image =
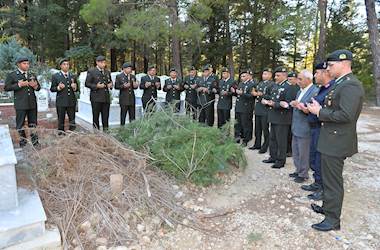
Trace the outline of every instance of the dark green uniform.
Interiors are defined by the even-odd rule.
[[[269,107],[268,117],[268,121],[271,125],[270,134],[270,143],[269,147],[270,151],[270,157],[275,163],[274,167],[279,168],[284,167],[286,160],[286,154],[287,148],[289,127],[291,124],[292,118],[291,107],[287,108],[280,107],[280,101],[285,101],[289,103],[292,99],[292,97],[289,83],[286,80],[281,83],[273,85],[271,92],[271,99],[274,103],[274,107]]]
[[[237,121],[235,124],[235,138],[239,138],[243,139],[243,143],[248,143],[252,139],[253,123],[253,115],[255,100],[254,96],[251,94],[252,90],[256,87],[255,81],[247,81],[245,82],[240,82],[236,89],[244,90],[242,95],[237,95],[235,107],[235,120]]]
[[[178,78],[174,79],[170,78],[166,80],[165,81],[165,85],[164,83],[163,91],[166,92],[166,102],[167,104],[171,103],[175,103],[175,112],[179,112],[180,110],[180,97],[181,93],[183,90],[183,85],[182,81]],[[175,89],[174,85],[179,87],[179,89]],[[171,86],[171,88],[168,88],[168,86]]]
[[[116,76],[115,85],[115,89],[119,89],[120,90],[119,99],[119,103],[121,111],[120,122],[122,126],[125,125],[126,118],[127,112],[129,117],[129,122],[135,120],[135,96],[134,89],[138,88],[133,86],[136,82],[136,78],[135,75],[131,74],[127,75],[123,72]],[[129,83],[129,87],[124,86],[124,84],[126,84]]]
[[[76,76],[69,72],[66,73],[61,71],[53,75],[52,79],[51,88],[50,87],[51,92],[57,92],[56,101],[56,107],[58,119],[58,130],[64,131],[64,124],[66,113],[67,113],[69,120],[69,130],[73,131],[76,127],[75,120],[76,102],[77,103],[75,92],[79,92],[79,87]],[[66,86],[62,89],[58,90],[59,83],[62,83]],[[75,83],[77,87],[76,87],[75,91],[71,86],[72,83]]]
[[[229,79],[223,79],[219,80],[219,82],[217,92],[219,96],[217,106],[218,128],[222,127],[226,122],[230,121],[230,114],[232,107],[232,98],[233,94],[230,89],[235,85],[235,83],[234,79],[230,77]],[[222,93],[222,91],[226,91]]]
[[[19,69],[8,74],[5,81],[5,91],[14,91],[14,105],[16,112],[16,128],[20,136],[20,146],[25,146],[27,142],[26,139],[26,134],[23,128],[25,122],[25,118],[27,117],[28,127],[33,128],[37,126],[37,104],[35,92],[40,90],[40,86],[35,75],[29,72],[21,72]],[[33,79],[37,81],[38,87],[35,89],[29,86],[20,87],[18,84],[19,81],[30,81]],[[32,144],[34,145],[38,144],[38,138],[36,133],[32,133],[31,136]]]
[[[110,73],[107,69],[102,70],[96,67],[88,70],[87,75],[85,82],[85,86],[91,90],[90,95],[90,99],[92,107],[93,119],[93,127],[97,129],[101,128],[100,127],[99,122],[99,117],[101,113],[101,115],[103,130],[107,130],[109,126],[109,120],[110,98],[110,89],[107,87],[107,84],[112,82]],[[102,83],[106,85],[106,88],[97,88],[97,83]]]
[[[204,87],[208,89],[208,93],[198,92],[198,99],[197,103],[199,107],[200,111],[199,112],[199,122],[204,123],[208,122],[207,123],[208,126],[213,126],[214,124],[214,115],[215,117],[214,111],[215,93],[212,91],[217,89],[218,81],[217,76],[216,78],[215,74],[211,74],[209,77],[205,78],[206,77],[201,77],[199,82],[198,87]]]
[[[196,112],[198,107],[197,100],[197,94],[196,90],[198,83],[199,85],[200,78],[197,76],[192,77],[187,75],[184,79],[184,87],[186,91],[186,111],[188,114],[192,114],[193,119],[197,119],[197,112]],[[192,86],[193,84],[194,88],[190,86]]]
[[[147,75],[141,78],[140,86],[140,89],[143,89],[143,93],[142,100],[144,111],[149,105],[153,111],[157,98],[157,90],[161,90],[161,86],[160,84],[158,88],[155,83],[160,83],[160,79],[156,76],[151,76]],[[148,82],[152,83],[151,84],[151,86],[147,87],[144,84]]]
[[[266,80],[268,81],[261,81],[256,87],[256,91],[264,94],[256,97],[255,114],[255,139],[254,148],[260,149],[262,152],[266,152],[269,146],[269,132],[268,113],[269,107],[260,102],[264,99],[268,100],[271,99],[271,90],[275,83],[272,81]],[[262,145],[262,134],[264,137],[264,142]]]
[[[317,149],[321,154],[322,174],[324,194],[323,201],[323,209],[325,213],[326,220],[333,225],[339,224],[344,193],[342,176],[344,161],[346,157],[350,157],[358,152],[358,147],[356,126],[358,118],[362,109],[364,95],[364,91],[361,82],[351,73],[338,79],[327,95],[325,99],[323,107],[320,111],[319,116],[321,123],[321,130]]]

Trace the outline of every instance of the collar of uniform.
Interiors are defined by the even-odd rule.
[[[26,73],[27,75],[27,72],[26,71],[22,71],[22,70],[18,68],[18,71],[22,74]]]
[[[172,82],[175,81],[177,81],[177,78],[173,79],[174,78],[169,78]]]
[[[104,69],[100,69],[97,65],[96,67],[99,71],[100,72],[104,72]]]
[[[125,72],[122,72],[124,75],[128,77],[130,74],[126,74]]]
[[[285,80],[280,83],[278,84],[281,86],[286,82],[288,81],[286,80]]]
[[[61,70],[62,71],[60,71],[63,76],[66,74],[68,76],[69,76],[69,72],[65,72]]]
[[[230,77],[226,79],[222,79],[226,82],[229,81],[231,77]]]
[[[348,73],[344,75],[341,76],[334,81],[336,82],[340,82],[343,78],[347,77],[347,76],[352,74],[352,72]]]
[[[151,79],[154,79],[155,77],[156,76],[152,76],[148,74],[147,76]]]
[[[245,84],[246,84],[251,81],[249,80],[246,81],[242,83]]]

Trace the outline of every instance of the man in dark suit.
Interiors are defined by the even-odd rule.
[[[129,122],[135,120],[135,98],[134,89],[138,89],[138,83],[137,83],[135,75],[132,74],[132,65],[128,63],[123,63],[122,68],[123,72],[116,76],[115,85],[115,89],[120,89],[119,98],[119,103],[121,111],[120,122],[121,126],[125,125],[126,118],[127,112],[129,117]]]
[[[292,100],[295,100],[297,94],[300,89],[299,84],[298,74],[295,72],[291,72],[289,73],[288,74],[289,92],[288,94]],[[292,140],[293,136],[291,128],[291,124],[289,127],[288,136],[287,156],[288,157],[292,157]],[[290,109],[291,112],[293,112],[293,109]]]
[[[198,96],[198,105],[200,110],[199,113],[199,122],[203,123],[207,123],[207,125],[212,127],[214,124],[214,118],[215,114],[214,110],[215,100],[215,94],[217,91],[217,78],[213,72],[213,68],[210,64],[206,64],[203,69],[203,75],[200,80],[197,90]]]
[[[27,145],[26,134],[24,128],[25,118],[27,118],[28,126],[30,128],[35,128],[37,125],[37,103],[35,93],[35,91],[39,91],[41,87],[35,75],[29,72],[30,63],[29,65],[29,59],[25,57],[17,58],[17,65],[18,69],[8,74],[5,81],[5,91],[14,91],[14,105],[16,112],[16,128],[18,131],[20,138],[20,147]],[[38,138],[37,133],[31,131],[31,141],[33,146],[38,146]]]
[[[61,71],[57,73],[52,76],[51,92],[57,92],[56,103],[56,107],[58,119],[58,129],[60,134],[64,131],[64,127],[65,117],[67,113],[69,120],[69,130],[72,131],[76,129],[75,118],[76,104],[77,102],[75,94],[78,90],[77,79],[69,70],[70,66],[69,61],[67,58],[60,60],[59,64],[60,64]]]
[[[336,50],[327,57],[328,72],[336,79],[335,83],[328,93],[324,100],[324,104],[321,105],[315,100],[307,106],[310,112],[317,115],[321,124],[321,129],[318,144],[318,150],[321,154],[321,161],[323,185],[323,207],[314,206],[314,211],[323,213],[326,217],[322,222],[312,225],[312,228],[321,231],[340,230],[340,219],[344,193],[342,173],[345,159],[357,153],[358,149],[357,133],[356,129],[357,121],[361,112],[364,98],[364,90],[362,84],[352,73],[352,64],[353,56],[351,52],[347,50]]]
[[[103,130],[105,131],[108,130],[109,125],[108,120],[109,120],[110,100],[110,92],[113,86],[110,72],[106,68],[106,58],[103,56],[98,56],[96,59],[96,67],[88,70],[86,79],[85,86],[91,89],[90,95],[90,99],[92,107],[93,121],[93,126],[96,130],[100,128],[99,121],[99,117],[101,113]]]
[[[180,96],[182,91],[184,90],[182,82],[177,76],[177,71],[173,67],[170,71],[170,78],[166,80],[163,89],[164,92],[166,92],[166,103],[168,104],[175,103],[175,112],[179,112],[180,110]]]
[[[219,81],[217,92],[219,96],[217,106],[217,110],[218,128],[220,128],[225,124],[230,121],[230,115],[232,107],[232,97],[233,93],[231,91],[231,87],[235,86],[235,82],[233,78],[232,78],[228,68],[224,67],[223,69],[222,67],[222,77]]]
[[[143,93],[142,100],[144,110],[146,110],[153,111],[157,100],[157,90],[161,90],[161,84],[160,80],[156,75],[157,71],[155,66],[150,66],[148,69],[147,75],[141,78],[140,87],[140,89],[143,89]]]
[[[191,114],[194,120],[197,119],[197,107],[198,109],[197,100],[197,94],[196,89],[200,80],[200,79],[197,75],[197,71],[195,67],[191,67],[189,73],[189,75],[184,78],[184,88],[186,91],[186,101],[185,105],[186,107],[186,112],[187,114]]]
[[[286,153],[288,141],[288,134],[291,123],[292,118],[291,107],[289,104],[293,99],[289,94],[290,90],[290,86],[287,81],[288,73],[285,67],[280,66],[275,69],[275,81],[276,83],[273,87],[271,93],[271,99],[262,101],[264,104],[269,106],[268,119],[271,125],[270,132],[270,143],[269,147],[270,151],[270,158],[263,161],[265,163],[274,163],[271,168],[283,168],[286,162]]]
[[[258,149],[260,154],[266,153],[269,146],[269,132],[268,113],[269,107],[260,102],[264,99],[270,99],[270,94],[274,83],[272,80],[272,69],[267,68],[263,70],[262,77],[262,81],[257,85],[255,90],[254,90],[253,94],[256,98],[255,113],[255,142],[253,146],[248,149],[253,150]],[[262,142],[262,134],[264,138],[263,145]]]

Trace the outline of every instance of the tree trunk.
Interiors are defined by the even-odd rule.
[[[365,0],[366,10],[367,16],[367,20],[369,36],[373,60],[373,74],[375,83],[376,93],[376,105],[380,107],[380,49],[379,38],[378,23],[375,6],[375,1],[373,0]]]
[[[324,59],[325,55],[326,51],[325,52],[326,46],[326,16],[327,4],[327,0],[319,0],[318,3],[318,10],[320,18],[319,31],[318,52],[317,50],[316,62],[321,63]]]
[[[180,46],[180,41],[178,37],[175,32],[174,33],[173,31],[171,47],[172,45],[172,59],[173,65],[176,69],[180,78],[182,77],[181,65]],[[172,0],[169,2],[170,14],[171,29],[175,29],[178,24],[178,5],[177,0]]]
[[[111,72],[116,72],[117,70],[117,53],[116,49],[112,48],[110,49],[111,65]]]
[[[233,77],[234,75],[234,69],[233,52],[233,45],[231,40],[230,23],[230,17],[229,19],[230,13],[230,8],[229,4],[226,4],[225,11],[226,9],[226,31],[227,47],[227,64],[230,72]]]

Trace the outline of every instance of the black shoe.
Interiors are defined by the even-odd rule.
[[[296,178],[295,176],[294,182],[298,183],[302,183],[306,181],[306,178],[298,176]]]
[[[312,225],[312,228],[319,231],[327,231],[336,230],[340,230],[340,223],[332,224],[324,219],[321,223],[315,224]]]
[[[285,167],[283,166],[285,165],[281,165],[275,164],[271,166],[271,168],[278,169]]]
[[[289,177],[294,178],[298,177],[298,173],[294,172],[294,173],[289,174]]]
[[[319,191],[318,191],[308,195],[307,198],[317,201],[319,201],[323,199],[323,191],[321,190]]]
[[[311,206],[312,210],[316,213],[323,214],[323,215],[325,214],[323,208],[320,206],[314,203],[312,203]]]
[[[321,189],[321,185],[317,183],[313,182],[315,183],[313,183],[309,185],[302,185],[301,188],[306,191],[310,191],[312,192],[319,191]]]
[[[235,142],[239,144],[240,144],[241,140],[240,138],[235,138]]]
[[[253,150],[260,150],[261,148],[262,147],[253,146],[248,149]]]
[[[267,151],[268,150],[264,149],[261,148],[258,153],[261,154],[263,154],[267,152]]]
[[[262,161],[264,163],[275,163],[275,160],[274,160],[270,158],[267,159]]]
[[[246,147],[247,146],[247,142],[243,142],[241,145],[242,147]]]

